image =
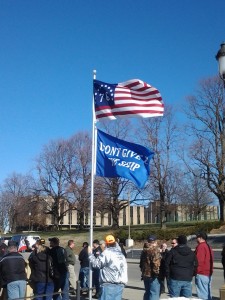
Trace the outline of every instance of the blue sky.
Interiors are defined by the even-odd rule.
[[[66,138],[81,130],[91,131],[92,121],[92,89],[93,69],[97,69],[97,79],[111,83],[115,83],[137,78],[144,80],[159,89],[166,105],[182,106],[186,96],[193,93],[199,80],[216,75],[218,71],[217,63],[215,57],[221,42],[225,40],[225,31],[224,22],[225,0],[210,1],[206,0],[112,0],[85,0],[0,0],[0,7],[0,183],[13,172],[27,173],[34,164],[34,159],[40,152],[43,146],[53,139]]]

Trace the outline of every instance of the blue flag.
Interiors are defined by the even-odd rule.
[[[98,129],[97,142],[97,154],[96,175],[98,176],[110,178],[118,177],[122,177],[130,180],[134,183],[140,188],[143,188],[147,180],[150,173],[149,162],[155,153],[143,146],[125,141],[122,140],[109,135],[99,130]]]

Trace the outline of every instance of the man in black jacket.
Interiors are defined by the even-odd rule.
[[[54,238],[49,238],[50,244],[50,249],[49,253],[52,258],[54,271],[54,279],[53,277],[54,285],[54,293],[59,292],[60,288],[61,290],[61,294],[62,295],[58,294],[53,295],[53,299],[56,300],[69,300],[69,274],[68,269],[67,254],[64,248],[59,246],[59,239],[56,237],[52,237]]]
[[[99,283],[100,277],[100,269],[96,268],[92,268],[93,272],[93,286],[95,286],[96,290],[96,294],[91,298],[99,299],[100,295],[100,281]],[[102,250],[99,244],[99,240],[95,239],[93,242],[93,248],[92,252],[96,258],[102,253]]]
[[[26,267],[25,261],[22,255],[17,252],[17,246],[16,242],[12,241],[9,241],[8,246],[8,254],[7,254],[1,258],[0,263],[0,284],[2,287],[6,287],[8,296],[7,299],[14,299],[23,298],[25,297],[26,289],[26,278],[25,265]]]
[[[80,265],[79,278],[82,291],[82,293],[87,293],[89,288],[89,263],[88,252],[88,248],[89,244],[86,242],[83,243],[83,248],[80,252],[78,257],[80,262]]]
[[[197,259],[194,252],[187,246],[187,237],[181,234],[178,238],[178,246],[170,250],[166,258],[165,264],[166,272],[166,276],[168,280],[169,284],[170,297],[182,297],[190,298],[192,295],[192,279],[194,275],[195,270],[197,266]]]

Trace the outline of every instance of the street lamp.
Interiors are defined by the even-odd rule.
[[[30,225],[31,221],[31,212],[29,212],[29,233],[31,229],[30,227],[31,223]]]
[[[219,72],[220,76],[224,83],[224,88],[225,86],[225,42],[222,42],[221,47],[218,52],[216,56],[217,62],[218,60],[219,68]]]

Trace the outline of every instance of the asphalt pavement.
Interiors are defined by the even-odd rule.
[[[140,278],[139,262],[139,258],[127,258],[128,268],[128,282],[123,292],[123,296],[122,300],[139,300],[143,299],[144,291],[144,285]],[[212,292],[213,300],[219,300],[219,296],[220,292],[219,291],[223,284],[223,271],[222,264],[219,262],[214,262],[214,270],[212,288]],[[198,297],[197,296],[195,292],[195,289],[194,278],[193,281],[193,300]],[[160,298],[161,300],[169,298],[168,293],[163,293]],[[80,300],[88,300],[90,296],[86,295],[81,295]],[[77,300],[76,296],[72,297],[71,296],[71,300]],[[79,266],[78,264],[76,271],[77,269],[76,273],[79,272]],[[136,249],[137,251],[139,250],[140,252],[140,249]]]
[[[127,251],[128,273],[128,279],[129,277],[128,283],[125,288],[123,294],[123,300],[139,300],[143,299],[144,292],[144,288],[143,281],[140,280],[139,272],[139,267],[138,267],[140,256],[142,249],[133,248]],[[222,248],[225,243],[225,234],[210,234],[207,241],[209,245],[213,248],[214,252],[214,271],[212,287],[212,292],[213,300],[219,300],[220,290],[224,283],[223,280],[223,268],[221,262],[221,254]],[[197,245],[195,236],[188,236],[188,246],[194,250]],[[193,299],[197,299],[197,295],[195,294],[195,290],[194,279],[193,282]],[[160,300],[167,299],[169,298],[167,293],[161,295]],[[79,299],[84,300],[88,300],[90,296],[86,295],[86,297],[83,296]],[[77,298],[71,298],[71,300],[75,300]],[[131,275],[135,273],[135,276],[131,276]]]
[[[133,249],[128,250],[127,254],[128,270],[128,276],[129,280],[124,290],[123,295],[123,300],[139,300],[143,299],[144,292],[144,288],[143,281],[140,280],[140,272],[138,264],[139,264],[140,254],[143,249],[137,249],[133,248]],[[218,234],[214,235],[209,235],[208,240],[209,245],[213,247],[214,253],[214,271],[212,289],[213,300],[219,300],[219,291],[223,284],[224,284],[223,279],[223,270],[221,262],[221,254],[222,248],[225,243],[225,234]],[[70,294],[70,300],[88,300],[90,295],[86,295],[81,295],[80,298]],[[196,246],[196,240],[195,236],[191,236],[193,237],[189,237],[188,245],[194,250]],[[79,274],[79,262],[78,259],[75,266],[76,274]],[[162,294],[160,298],[161,300],[169,298],[167,294]],[[194,292],[195,288],[193,288],[193,297],[195,297],[191,299],[198,298]],[[24,255],[26,259],[28,255]]]

